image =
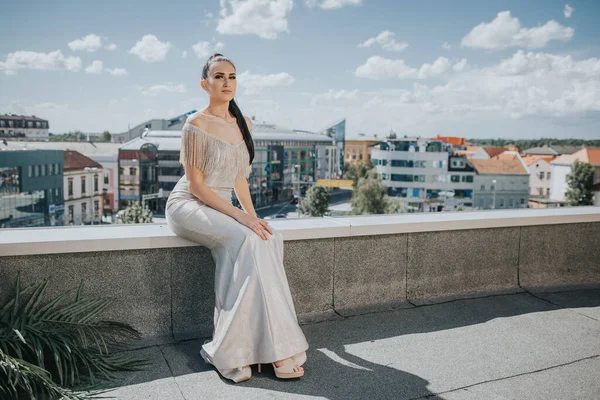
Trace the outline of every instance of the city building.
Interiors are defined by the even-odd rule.
[[[571,154],[564,154],[556,158],[550,162],[551,166],[551,175],[550,198],[553,200],[561,202],[565,202],[565,195],[568,187],[567,176],[571,171],[573,163],[577,160],[589,163],[595,168],[594,183],[600,182],[600,148],[584,148]]]
[[[521,160],[516,158],[511,159],[471,159],[470,162],[476,171],[474,186],[475,189],[473,202],[475,207],[482,209],[528,208],[529,194],[529,173]]]
[[[63,225],[64,204],[63,195],[63,151],[40,150],[0,149],[0,228],[15,228]]]
[[[382,139],[376,134],[371,135],[359,134],[359,138],[348,138],[345,142],[345,158],[344,156],[345,163],[352,165],[371,160],[371,156],[374,146],[378,144]]]
[[[422,211],[439,211],[452,209],[456,206],[462,205],[467,207],[472,206],[473,186],[475,171],[464,156],[452,154],[452,145],[440,140],[413,138],[389,139],[376,145],[371,152],[372,161],[383,182],[388,188],[388,195],[399,197],[406,203],[408,207]]]
[[[526,155],[522,157],[530,174],[530,182],[529,186],[530,190],[530,200],[535,197],[538,198],[549,198],[550,193],[551,171],[551,161],[557,157],[555,156],[533,155]]]
[[[346,127],[346,119],[344,118],[323,129],[322,133],[333,140],[333,145],[337,147],[337,151],[335,153],[336,158],[334,162],[335,168],[335,176],[332,176],[332,178],[339,179],[343,179],[344,175],[344,161],[345,155]]]
[[[6,138],[14,140],[45,141],[49,140],[49,126],[48,121],[37,117],[34,115],[28,116],[13,114],[4,114],[0,116],[0,138]]]
[[[62,142],[58,141],[38,142],[8,140],[4,148],[15,149],[59,150],[64,151],[70,150],[75,151],[101,164],[103,173],[103,213],[107,216],[115,215],[118,211],[118,152],[121,145],[117,143],[87,141],[73,142]]]
[[[121,144],[126,143],[136,138],[141,137],[145,131],[180,131],[188,116],[196,112],[196,110],[191,110],[191,111],[169,119],[152,119],[141,123],[132,128],[129,128],[126,132],[111,134],[111,140],[112,142]]]
[[[255,156],[249,182],[253,204],[257,208],[279,201],[292,199],[295,194],[303,194],[320,177],[320,173],[334,175],[338,169],[334,161],[338,147],[333,144],[333,139],[325,135],[283,128],[275,125],[254,122],[252,135],[255,151]],[[121,209],[125,207],[129,200],[142,200],[142,195],[146,194],[147,204],[156,213],[163,214],[167,198],[175,185],[185,172],[179,161],[181,142],[181,131],[154,131],[150,130],[120,147],[119,153]],[[323,163],[332,169],[317,173],[317,153],[330,152]],[[141,176],[139,161],[142,156],[142,149],[146,149],[145,156],[146,168],[156,168],[155,174],[150,171]]]
[[[65,224],[72,225],[100,224],[103,210],[103,172],[102,165],[80,153],[72,150],[64,150],[64,184],[65,214]]]

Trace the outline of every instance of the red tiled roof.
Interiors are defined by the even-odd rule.
[[[523,174],[527,176],[528,172],[523,165],[518,159],[509,160],[501,159],[490,159],[486,160],[478,159],[471,159],[470,161],[473,166],[479,174]]]
[[[558,156],[554,156],[538,155],[532,154],[530,155],[525,155],[521,156],[526,165],[529,166],[536,162],[540,160],[543,160],[549,163],[557,157]]]
[[[505,151],[510,150],[506,147],[496,146],[482,146],[485,152],[491,157],[493,157]]]
[[[558,157],[552,161],[559,163],[565,163],[572,164],[577,160],[589,163],[593,165],[600,165],[600,148],[596,147],[594,148],[584,148],[574,153],[570,154],[564,154]]]
[[[439,135],[432,139],[439,140],[440,140],[450,144],[454,146],[462,146],[466,145],[466,140],[467,139],[458,137],[440,136]]]
[[[70,150],[64,150],[64,171],[72,170],[76,170],[83,169],[86,167],[93,167],[102,168],[102,165],[95,161],[91,159],[76,151]]]

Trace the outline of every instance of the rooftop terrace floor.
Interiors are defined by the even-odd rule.
[[[524,293],[476,298],[361,315],[302,326],[310,346],[304,377],[297,380],[277,380],[270,365],[259,375],[253,365],[253,378],[238,385],[222,379],[212,367],[205,364],[198,353],[204,338],[131,351],[153,358],[153,367],[147,371],[124,374],[118,388],[107,394],[122,399],[379,399],[443,399],[447,400],[486,399],[597,399],[600,393],[600,288],[552,293]]]

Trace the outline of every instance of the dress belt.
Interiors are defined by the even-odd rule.
[[[219,189],[228,189],[233,190],[233,187],[227,187],[213,186],[209,186],[210,188]]]

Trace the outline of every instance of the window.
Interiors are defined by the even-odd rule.
[[[501,198],[500,201],[499,207],[500,205],[500,207],[504,207],[504,199]]]
[[[94,176],[94,192],[98,192],[98,176],[96,173]]]
[[[35,177],[38,177],[39,175],[39,165],[35,165]]]
[[[86,220],[87,208],[87,204],[85,203],[81,203],[82,217],[82,221],[84,221]]]
[[[28,177],[32,177],[33,171],[33,167],[34,166],[30,165],[28,167]]]
[[[136,175],[136,168],[132,167],[130,168],[129,169],[129,175]]]
[[[99,200],[95,200],[94,203],[94,216],[97,217],[99,216]]]
[[[70,178],[68,180],[68,196],[73,196],[73,180],[74,179]]]
[[[451,175],[451,182],[457,183],[455,182],[460,182],[460,175]]]
[[[81,177],[81,188],[82,196],[86,195],[86,181],[85,177]]]
[[[73,205],[69,205],[68,208],[68,218],[69,218],[68,222],[73,222],[74,216],[74,207]]]
[[[525,199],[523,198],[520,199],[520,204],[523,205],[525,201]]]
[[[485,191],[485,184],[482,184],[481,187],[481,191]]]
[[[41,167],[41,176],[45,176],[46,174],[46,164],[42,164]]]
[[[55,197],[56,201],[62,201],[61,196],[59,188],[55,188]]]
[[[551,172],[548,172],[547,175],[547,180],[550,180],[551,174]]]
[[[104,173],[104,183],[105,185],[109,185],[109,173]]]
[[[490,187],[490,190],[493,190],[491,191],[495,190],[495,186],[493,183]]]
[[[541,171],[540,174],[539,178],[540,180],[544,180],[544,175],[545,175],[544,171]]]
[[[543,188],[538,188],[538,195],[541,195],[539,196],[543,195]]]

